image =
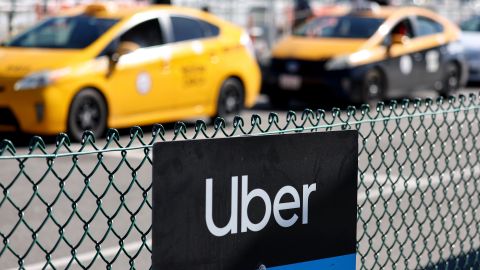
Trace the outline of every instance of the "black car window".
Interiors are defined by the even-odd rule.
[[[14,38],[8,43],[5,45],[13,47],[44,48],[77,49],[84,49],[95,41],[104,33],[114,25],[119,20],[99,18],[83,15],[82,16],[60,17],[53,17],[43,22],[22,34]]]
[[[209,37],[220,35],[219,34],[220,31],[218,27],[214,25],[204,21],[180,16],[172,16],[171,20],[173,32],[175,42],[190,40]]]
[[[220,33],[220,28],[210,23],[200,20],[199,21],[204,29],[205,35],[207,37],[211,37],[218,36]]]
[[[130,29],[120,36],[120,42],[131,42],[137,44],[141,48],[151,47],[160,45],[164,44],[162,33],[160,26],[159,19],[152,19],[147,21],[146,21],[137,25]]]
[[[421,17],[417,17],[417,23],[418,27],[417,32],[418,32],[418,36],[425,36],[439,33],[443,32],[443,26],[439,23],[431,19],[425,17],[419,16]]]
[[[347,16],[326,16],[313,19],[295,29],[292,35],[299,36],[316,37],[339,38],[356,38],[365,39],[371,37],[377,30],[384,21],[384,19],[378,18],[364,17],[352,15]]]
[[[480,31],[480,19],[479,17],[475,17],[463,22],[460,26],[461,30],[466,31]]]

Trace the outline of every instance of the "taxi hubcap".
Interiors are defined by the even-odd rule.
[[[240,97],[238,92],[236,88],[232,87],[227,90],[223,99],[223,104],[225,113],[228,114],[233,114],[238,112],[240,108],[239,103],[240,105]]]
[[[95,128],[98,123],[99,108],[98,107],[92,100],[87,100],[79,109],[78,113],[77,114],[77,122],[81,128],[83,130]]]
[[[381,83],[379,78],[375,76],[372,76],[368,81],[366,89],[368,97],[369,99],[378,97],[379,94],[381,90],[381,86],[380,85]]]
[[[457,76],[455,72],[452,72],[450,77],[449,80],[449,84],[451,88],[455,88],[457,86],[458,82]]]
[[[450,66],[448,70],[449,70],[447,79],[446,83],[449,91],[455,90],[458,88],[459,82],[459,75],[458,71],[456,67],[452,65],[453,66]]]
[[[372,82],[372,83],[369,88],[369,92],[370,96],[375,96],[377,95],[379,91],[379,87],[377,83],[376,82]]]
[[[236,108],[237,104],[237,99],[234,97],[233,96],[229,96],[228,98],[227,96],[226,103],[226,108],[227,112],[234,112]]]

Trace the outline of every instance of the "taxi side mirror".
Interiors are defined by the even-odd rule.
[[[120,42],[115,52],[119,57],[130,53],[140,48],[140,47],[141,46],[136,43],[128,41],[124,41],[126,42]]]
[[[398,44],[402,44],[401,45],[405,43],[405,39],[408,38],[404,35],[400,34],[393,34],[392,37],[392,45]]]
[[[107,56],[109,61],[109,65],[107,75],[107,77],[110,77],[113,73],[117,64],[121,57],[122,56],[132,52],[140,48],[141,47],[137,44],[133,42],[120,42],[117,47],[113,42],[109,49],[107,49],[106,56]]]
[[[120,42],[116,48],[107,54],[111,62],[116,63],[118,62],[121,56],[128,54],[140,48],[141,47],[137,44],[133,42]]]
[[[390,35],[384,40],[384,46],[386,46],[387,54],[389,57],[391,54],[391,50],[394,45],[405,45],[408,41],[408,36],[402,34],[394,33]]]

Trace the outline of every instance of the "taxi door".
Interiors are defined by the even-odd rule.
[[[401,96],[412,90],[415,86],[415,73],[417,70],[419,62],[422,61],[421,56],[418,52],[418,45],[415,41],[412,24],[410,18],[405,18],[399,21],[392,29],[388,36],[388,57],[386,62],[389,81],[388,83],[389,87],[389,94],[396,96]],[[399,35],[403,37],[401,42],[394,42],[394,35]]]
[[[210,89],[212,64],[211,57],[214,52],[215,44],[205,31],[206,29],[200,20],[190,17],[182,15],[170,15],[169,25],[172,50],[172,58],[171,67],[174,71],[178,79],[178,85],[173,102],[179,107],[190,107],[198,105],[204,105],[207,103],[209,96],[216,89]]]
[[[174,105],[171,101],[173,99],[176,86],[172,82],[170,71],[168,63],[171,56],[170,48],[164,44],[165,40],[159,18],[152,18],[135,25],[121,35],[116,42],[118,50],[124,50],[116,53],[121,55],[117,62],[110,69],[107,79],[108,88],[111,94],[111,112],[112,116],[133,117],[137,117],[142,114],[146,114],[156,112],[170,107]]]
[[[421,16],[416,16],[414,23],[417,37],[415,38],[415,42],[418,43],[418,49],[422,59],[421,64],[416,75],[418,84],[424,87],[434,87],[436,82],[440,83],[442,79],[442,71],[441,66],[443,55],[445,48],[443,48],[447,42],[443,32],[443,26],[431,19]]]

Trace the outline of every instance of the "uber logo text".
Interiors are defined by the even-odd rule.
[[[244,233],[250,230],[256,232],[262,230],[268,224],[273,210],[274,218],[278,225],[285,228],[293,226],[299,218],[297,214],[294,214],[288,219],[283,218],[280,212],[284,210],[295,209],[302,207],[302,224],[308,224],[308,218],[309,196],[316,191],[316,183],[303,185],[302,189],[302,199],[300,202],[300,195],[294,187],[288,185],[281,188],[274,197],[273,204],[267,192],[259,188],[248,191],[248,175],[243,175],[241,181],[241,216],[240,232]],[[230,233],[235,235],[238,231],[238,213],[239,181],[237,176],[231,177],[231,207],[230,218],[227,224],[223,227],[218,227],[213,220],[213,178],[206,179],[205,188],[206,201],[205,206],[205,219],[207,227],[210,233],[218,237],[224,236]],[[265,206],[265,212],[262,219],[257,224],[251,221],[248,214],[248,209],[250,202],[255,198],[261,199]],[[287,194],[291,195],[294,201],[285,202],[281,202],[282,198]]]

